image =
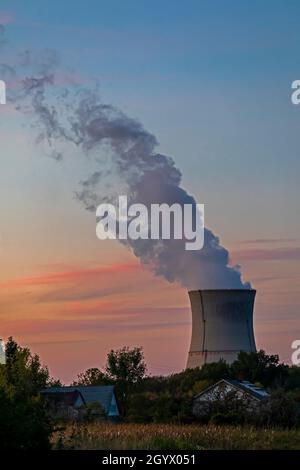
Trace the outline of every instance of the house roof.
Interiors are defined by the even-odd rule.
[[[247,393],[258,400],[263,400],[269,397],[269,393],[263,388],[256,385],[248,381],[242,381],[231,379],[229,379],[225,378],[227,379],[222,379],[210,386],[205,389],[194,397],[194,399],[198,398],[199,397],[217,385],[223,382],[227,383],[231,385],[237,389],[241,390]]]
[[[86,386],[64,387],[52,387],[42,390],[41,393],[48,395],[53,394],[51,393],[59,394],[78,391],[81,395],[86,403],[96,402],[100,404],[106,413],[108,413],[110,408],[112,397],[115,392],[115,388],[112,384],[108,386]]]
[[[228,380],[227,381],[239,388],[245,391],[255,397],[261,400],[266,398],[269,397],[269,393],[263,388],[256,385],[248,381]]]
[[[46,393],[48,392],[41,392],[47,395],[47,399],[51,400],[52,403],[58,404],[62,404],[66,406],[74,406],[78,401],[79,397],[84,405],[85,401],[80,391],[76,390],[73,391],[66,391],[58,392],[54,391],[48,394]]]

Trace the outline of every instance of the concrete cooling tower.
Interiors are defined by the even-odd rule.
[[[206,363],[216,362],[222,358],[227,362],[231,363],[236,359],[238,354],[241,350],[248,352],[256,350],[253,327],[253,310],[256,291],[251,289],[229,289],[225,290],[204,290],[190,291],[189,294],[192,312],[192,332],[190,349],[187,364],[187,368],[201,367]]]

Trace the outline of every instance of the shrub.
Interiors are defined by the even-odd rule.
[[[263,424],[272,425],[290,428],[296,425],[299,420],[298,416],[297,407],[295,401],[288,395],[282,391],[276,391],[271,394],[271,397],[262,411],[259,422],[261,420]]]
[[[19,449],[46,449],[50,448],[49,438],[50,438],[52,431],[51,425],[45,414],[43,406],[39,398],[30,398],[26,397],[24,400],[20,400],[13,396],[9,396],[5,390],[0,389],[0,450]]]

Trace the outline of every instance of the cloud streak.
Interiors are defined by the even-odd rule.
[[[0,284],[0,288],[21,288],[29,286],[43,286],[67,284],[92,280],[100,280],[101,277],[106,276],[114,276],[117,274],[121,274],[125,275],[139,270],[140,268],[138,264],[131,263],[133,264],[118,264],[96,267],[98,268],[82,269],[77,269],[66,271],[53,273],[30,277],[26,277],[9,280],[4,283]]]
[[[255,245],[268,244],[286,243],[295,242],[296,240],[297,239],[287,238],[258,238],[256,239],[252,239],[240,241],[239,244]]]
[[[99,318],[84,320],[86,319],[59,319],[55,320],[43,319],[27,320],[19,320],[18,323],[10,321],[3,322],[2,327],[2,334],[7,337],[13,329],[15,335],[28,335],[45,334],[50,335],[54,333],[64,334],[69,333],[84,332],[88,331],[92,333],[96,332],[99,336],[99,332],[116,332],[128,331],[130,332],[147,330],[147,331],[171,328],[175,326],[177,327],[189,324],[190,322],[179,319],[166,322],[162,322],[160,317],[155,321],[131,321],[128,316],[106,317],[99,323]]]
[[[294,261],[292,260],[299,261],[300,259],[300,247],[293,247],[289,248],[285,248],[263,249],[250,249],[235,251],[234,253],[234,257],[242,260],[253,261],[278,261],[283,260]]]

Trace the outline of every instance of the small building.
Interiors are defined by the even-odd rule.
[[[85,407],[86,403],[81,393],[77,390],[69,391],[64,390],[58,391],[54,390],[50,392],[49,388],[49,392],[44,390],[41,392],[44,396],[46,400],[46,405],[48,410],[52,417],[59,419],[79,420],[82,415],[82,411]]]
[[[114,421],[118,421],[120,417],[120,411],[114,385],[109,385],[107,386],[86,386],[64,387],[52,387],[42,390],[41,393],[45,398],[47,406],[51,414],[58,418],[67,418],[75,420],[83,418],[87,414],[88,410],[95,415],[101,410],[102,412],[102,418],[105,417],[109,420]]]
[[[192,413],[199,418],[210,414],[216,405],[232,407],[233,404],[239,405],[249,412],[259,410],[259,408],[269,397],[269,393],[263,388],[255,385],[248,381],[243,381],[228,379],[221,379],[216,383],[208,387],[193,398]]]

